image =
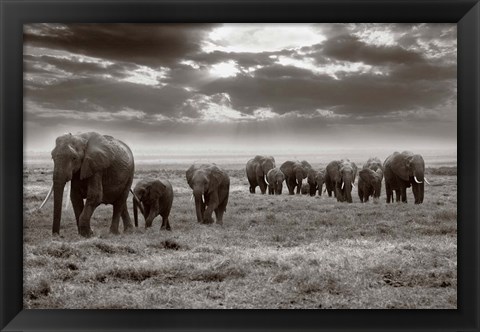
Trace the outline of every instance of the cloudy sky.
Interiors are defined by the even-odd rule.
[[[26,151],[51,151],[57,136],[67,132],[97,131],[119,137],[130,145],[134,152],[143,153],[241,152],[252,153],[347,148],[417,149],[432,147],[456,147],[457,87],[456,80],[457,32],[454,24],[150,24],[30,24],[24,26],[24,131]]]

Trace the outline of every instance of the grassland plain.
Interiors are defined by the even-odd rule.
[[[425,203],[414,206],[410,189],[407,204],[386,204],[383,190],[380,203],[361,204],[355,192],[353,204],[339,203],[332,197],[250,195],[243,164],[224,165],[231,178],[231,191],[223,226],[198,224],[195,217],[194,204],[190,199],[191,191],[185,180],[185,171],[189,165],[138,165],[134,182],[146,177],[161,177],[171,180],[175,195],[171,216],[172,232],[159,230],[161,222],[157,217],[152,228],[144,229],[142,217],[139,227],[130,233],[116,236],[108,233],[112,207],[101,205],[95,212],[91,223],[96,235],[85,240],[78,235],[71,206],[63,213],[61,236],[51,237],[53,202],[49,201],[42,210],[36,210],[51,186],[51,167],[34,165],[24,167],[24,308],[335,308],[457,308],[457,186],[456,167],[428,168],[426,174],[432,185],[425,187]],[[132,216],[132,202],[129,196],[129,209]]]

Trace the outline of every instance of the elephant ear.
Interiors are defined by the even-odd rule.
[[[343,181],[342,176],[343,170],[344,172],[344,167],[339,167],[338,171],[335,175],[335,179],[334,177],[335,182],[339,183]]]
[[[383,178],[383,171],[380,169],[382,168],[378,168],[375,173],[380,180],[384,179]]]
[[[409,181],[409,170],[411,159],[411,158],[402,154],[398,154],[394,155],[391,162],[390,163],[390,167],[394,174],[395,174],[403,180],[405,181]]]
[[[255,169],[255,173],[257,177],[263,177],[265,175],[264,172],[263,166],[264,162],[260,162],[256,164]]]
[[[192,189],[193,187],[193,181],[192,183],[194,173],[195,171],[195,165],[192,165],[186,172],[186,176],[187,182]]]
[[[224,181],[225,175],[224,173],[217,168],[215,168],[211,170],[211,171],[209,179],[209,192],[210,192],[217,189],[222,183]]]
[[[80,179],[84,179],[90,177],[95,173],[107,168],[110,166],[114,158],[114,154],[109,140],[103,136],[97,133],[93,133],[88,140],[86,147],[85,153],[80,172]]]
[[[370,169],[368,167],[367,169],[363,169],[359,172],[359,176],[364,182],[369,183],[374,183],[376,180],[376,173]]]
[[[147,197],[151,199],[151,200],[155,200],[163,196],[164,193],[166,189],[166,187],[162,182],[157,180],[157,181],[152,182],[147,188],[146,193]]]
[[[134,189],[134,193],[138,200],[143,201],[143,197],[145,197],[146,192],[146,188],[142,187],[137,187]]]

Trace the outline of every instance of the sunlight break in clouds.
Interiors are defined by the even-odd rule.
[[[259,52],[278,51],[284,49],[289,49],[302,47],[320,43],[325,40],[325,37],[310,25],[306,24],[228,24],[213,30],[209,35],[203,47],[204,52],[222,51],[227,52]]]
[[[233,61],[229,61],[227,62],[223,62],[213,65],[210,69],[209,73],[213,76],[222,78],[235,76],[236,74],[240,72],[235,62]]]

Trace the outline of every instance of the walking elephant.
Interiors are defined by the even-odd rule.
[[[357,166],[352,162],[348,160],[336,160],[329,163],[326,168],[325,179],[326,188],[329,196],[331,197],[332,191],[339,202],[347,201],[348,203],[352,203],[352,199],[351,192],[354,185],[355,180],[357,171]]]
[[[282,194],[283,182],[285,180],[285,176],[282,171],[278,168],[277,167],[272,169],[267,173],[267,178],[269,194],[281,195]]]
[[[372,157],[367,160],[362,169],[359,173],[358,186],[358,194],[361,202],[367,202],[371,195],[375,200],[379,198],[381,193],[381,185],[383,177],[383,165],[380,159],[376,157]]]
[[[358,189],[358,194],[361,202],[368,202],[370,196],[374,197],[374,201],[380,197],[381,192],[381,188],[383,176],[383,172],[381,168],[379,168],[375,171],[369,168],[365,168],[360,171],[359,170]]]
[[[324,182],[324,177],[325,173],[322,169],[322,171],[318,171],[311,169],[309,171],[307,176],[308,192],[311,196],[315,196],[317,192],[317,190],[320,197],[322,194],[322,190]]]
[[[386,159],[383,165],[384,167],[385,184],[386,192],[386,202],[388,203],[393,202],[393,190],[396,194],[396,201],[399,202],[400,200],[405,203],[407,202],[406,188],[412,186],[412,190],[414,195],[415,204],[419,204],[423,203],[424,195],[424,182],[429,183],[424,175],[425,171],[425,165],[423,157],[418,154],[414,154],[409,151],[404,151],[401,153],[395,152]]]
[[[271,169],[275,168],[275,159],[271,156],[264,156],[258,155],[249,160],[246,165],[246,172],[250,187],[249,186],[250,193],[254,194],[257,186],[259,186],[262,194],[266,194],[267,186],[266,178],[268,173]]]
[[[193,191],[193,196],[195,200],[195,205],[197,220],[200,223],[204,223],[208,224],[213,223],[212,214],[215,210],[216,220],[217,224],[223,224],[223,215],[226,211],[226,207],[228,202],[230,182],[230,178],[226,172],[215,164],[193,164],[186,172],[186,178],[189,185]]]
[[[302,183],[303,179],[307,178],[308,171],[312,169],[311,165],[306,161],[286,161],[281,165],[280,169],[285,176],[287,187],[289,191],[289,195],[294,195],[295,191],[295,188],[297,188],[296,194],[300,194],[301,192]]]
[[[174,195],[171,183],[165,179],[143,179],[136,184],[133,191],[134,195],[133,200],[134,222],[136,227],[138,227],[138,209],[139,207],[145,219],[145,228],[151,227],[154,218],[161,214],[162,220],[161,229],[172,230],[169,221],[169,216],[171,209]]]
[[[124,232],[133,227],[127,209],[126,202],[133,179],[134,169],[134,160],[131,150],[125,143],[112,137],[94,132],[89,132],[76,135],[68,134],[60,136],[56,139],[56,145],[51,154],[54,162],[53,179],[53,185],[42,206],[51,194],[53,189],[54,201],[54,207],[52,233],[59,234],[62,211],[62,203],[65,184],[71,180],[70,197],[74,211],[79,234],[86,237],[93,234],[90,224],[91,215],[100,204],[113,204],[113,213],[110,230],[114,234],[119,233],[118,228],[120,216],[123,218]]]

